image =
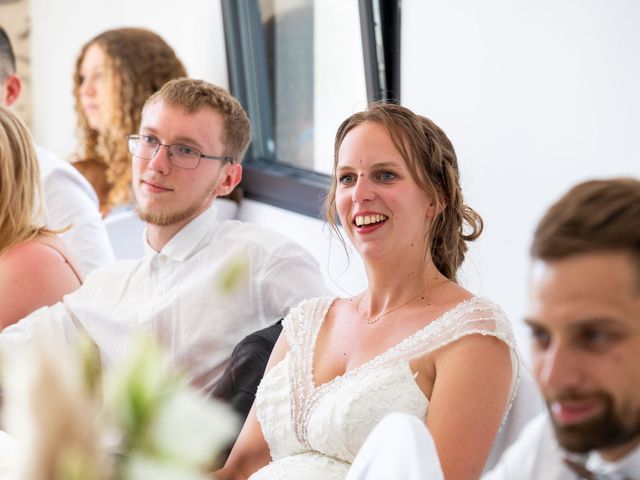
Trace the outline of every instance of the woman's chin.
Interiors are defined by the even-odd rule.
[[[105,128],[101,128],[103,122],[101,122],[99,118],[96,115],[92,114],[88,114],[85,112],[84,116],[87,123],[90,129],[99,133],[104,133]]]
[[[359,254],[363,260],[373,261],[385,258],[385,252],[379,246],[365,243],[358,246],[357,250]]]

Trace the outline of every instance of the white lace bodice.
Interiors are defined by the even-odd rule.
[[[456,306],[425,327],[361,366],[316,388],[313,383],[312,369],[314,348],[320,328],[334,299],[330,298],[316,298],[304,302],[290,312],[283,323],[285,335],[290,348],[284,359],[272,368],[263,378],[256,395],[257,416],[272,456],[272,463],[255,473],[250,479],[344,479],[355,455],[371,430],[388,413],[398,411],[425,417],[429,402],[416,383],[409,361],[424,355],[467,335],[478,334],[494,336],[507,343],[515,353],[515,341],[510,325],[503,312],[494,304],[475,297]],[[512,352],[513,376],[511,398],[515,392],[518,375],[518,359]]]

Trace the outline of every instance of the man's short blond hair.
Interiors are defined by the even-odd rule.
[[[146,102],[143,109],[143,113],[150,105],[161,101],[168,106],[183,108],[188,113],[194,113],[205,107],[211,108],[222,115],[224,123],[221,140],[224,146],[224,155],[232,158],[235,163],[241,162],[248,148],[251,138],[251,127],[249,119],[242,105],[228,92],[222,88],[201,80],[182,78],[169,81],[157,92],[150,97]]]

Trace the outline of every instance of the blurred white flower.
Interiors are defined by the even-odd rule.
[[[153,457],[134,453],[129,457],[123,472],[123,478],[130,480],[211,480],[211,476],[204,473],[196,472],[191,468],[173,464]]]
[[[69,478],[108,479],[108,461],[101,449],[99,427],[96,422],[96,412],[94,402],[85,386],[81,361],[55,341],[55,337],[47,334],[47,329],[44,325],[34,336],[33,340],[5,360],[3,364],[4,407],[3,411],[4,425],[7,431],[15,440],[15,475],[22,480],[37,480],[50,478],[65,479]]]
[[[7,476],[15,470],[15,465],[16,449],[15,440],[9,435],[2,431],[0,431],[0,478]]]
[[[106,374],[104,415],[116,431],[119,441],[114,451],[119,452],[120,468],[123,479],[156,478],[155,476],[143,477],[138,476],[142,469],[165,469],[181,475],[170,478],[196,478],[212,469],[219,454],[233,440],[239,429],[237,418],[230,407],[202,395],[186,383],[168,361],[158,346],[149,339],[141,338],[134,346],[130,356],[126,357]]]
[[[133,343],[130,353],[105,373],[103,383],[95,347],[84,345],[75,356],[42,331],[34,342],[29,342],[22,351],[11,356],[3,366],[5,374],[5,424],[9,433],[16,439],[16,476],[22,480],[41,480],[54,478],[58,480],[140,480],[145,479],[204,480],[215,466],[216,459],[237,433],[239,424],[231,408],[203,396],[187,383],[170,365],[160,348],[148,338]]]
[[[218,453],[229,445],[237,433],[239,427],[237,418],[231,409],[222,403],[212,402],[191,390],[181,389],[168,398],[161,407],[150,427],[149,437],[152,449],[158,452],[160,456],[180,464],[198,466],[206,470],[212,468],[216,459],[213,454]]]

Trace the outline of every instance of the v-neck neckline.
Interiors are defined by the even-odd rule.
[[[329,302],[320,320],[310,341],[311,352],[308,356],[308,374],[309,390],[310,396],[315,395],[319,392],[323,391],[340,382],[355,375],[374,363],[379,361],[390,353],[399,349],[418,335],[438,324],[445,318],[457,311],[469,303],[480,298],[476,296],[471,297],[461,301],[441,314],[436,318],[427,324],[380,353],[356,367],[346,371],[317,386],[314,376],[315,354],[319,334],[322,327],[331,308],[339,298],[334,296]]]

